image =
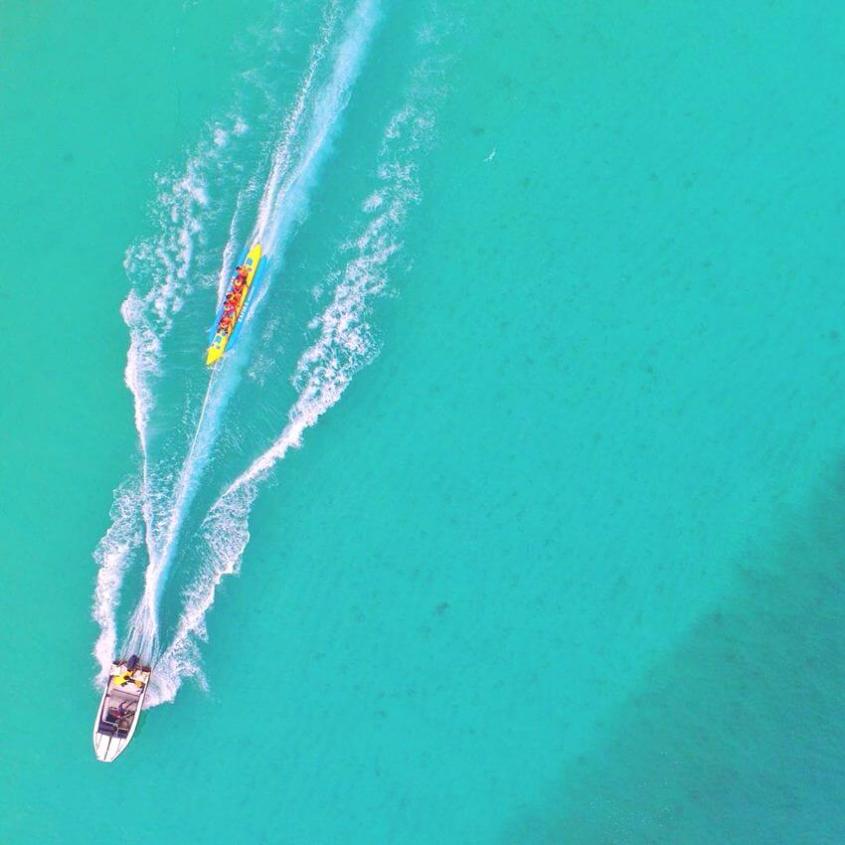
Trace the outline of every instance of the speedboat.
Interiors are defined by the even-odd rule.
[[[249,250],[244,250],[239,259],[210,331],[209,344],[206,355],[206,366],[212,366],[222,359],[226,351],[233,347],[247,315],[247,311],[254,299],[252,292],[258,285],[266,271],[267,257],[262,255],[262,245],[256,242]]]
[[[96,717],[93,732],[93,743],[97,758],[104,762],[112,762],[126,748],[133,736],[136,729],[149,683],[151,667],[141,664],[139,656],[133,655],[128,660],[120,659],[113,662]]]

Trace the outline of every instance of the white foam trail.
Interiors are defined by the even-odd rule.
[[[239,476],[214,503],[203,523],[203,538],[208,548],[201,571],[186,592],[186,603],[173,640],[157,663],[154,683],[147,697],[147,707],[173,700],[185,677],[197,677],[204,686],[197,643],[207,638],[205,618],[215,599],[216,588],[225,576],[238,572],[249,535],[248,518],[261,481],[291,448],[300,446],[304,432],[340,399],[355,373],[378,353],[366,317],[372,299],[385,289],[390,258],[401,246],[399,235],[409,206],[420,198],[415,166],[409,161],[395,161],[394,145],[400,144],[400,157],[407,159],[419,145],[423,130],[431,129],[431,116],[419,114],[409,105],[393,116],[385,131],[378,172],[380,183],[378,189],[365,198],[361,207],[368,220],[359,235],[344,246],[352,255],[330,281],[336,284],[332,300],[310,326],[319,333],[311,346],[300,356],[293,379],[299,393],[278,439]]]
[[[162,541],[154,546],[149,546],[149,563],[145,572],[144,592],[131,618],[125,651],[152,660],[158,652],[159,633],[158,608],[170,565],[176,550],[180,530],[215,441],[220,419],[231,391],[218,388],[232,372],[218,368],[212,372],[194,435],[174,489],[168,518]]]
[[[210,216],[209,183],[231,178],[228,154],[222,153],[230,135],[219,127],[211,127],[213,139],[202,142],[189,158],[183,172],[177,176],[156,176],[158,191],[152,210],[157,233],[128,248],[123,265],[130,282],[130,291],[121,307],[121,314],[129,330],[130,340],[125,371],[125,382],[132,395],[141,458],[140,481],[123,484],[116,492],[111,525],[93,554],[100,567],[92,612],[93,617],[101,628],[94,652],[102,671],[106,670],[115,652],[117,629],[115,616],[124,574],[133,550],[146,538],[147,549],[154,547],[154,515],[166,495],[151,479],[150,464],[151,417],[155,406],[155,381],[161,374],[164,356],[163,341],[172,329],[175,317],[194,288],[196,249],[204,243],[204,221]],[[233,118],[236,137],[246,132],[246,125],[238,118]],[[143,517],[143,532],[132,518],[139,514]]]
[[[101,628],[93,652],[100,667],[96,682],[103,683],[116,651],[117,637],[116,614],[123,578],[133,551],[141,545],[143,537],[138,518],[138,507],[140,492],[136,483],[129,482],[117,489],[110,515],[113,522],[95,550],[94,556],[99,566],[97,577],[92,616]]]
[[[160,374],[162,340],[170,331],[175,313],[181,308],[183,291],[194,253],[194,241],[201,229],[198,213],[208,202],[201,157],[194,156],[189,161],[184,175],[168,186],[160,176],[159,184],[165,189],[159,192],[158,199],[161,233],[156,239],[145,241],[127,251],[124,266],[130,279],[152,273],[152,282],[146,294],[140,295],[134,284],[121,308],[121,314],[131,334],[124,380],[133,396],[135,420],[142,460],[142,480],[141,503],[148,545],[152,544],[153,518],[149,471],[149,420],[154,407],[153,379]]]
[[[148,437],[149,419],[154,403],[154,398],[150,384],[150,377],[158,372],[162,343],[145,314],[144,300],[132,289],[121,307],[121,313],[126,324],[130,329],[130,343],[125,371],[125,382],[133,396],[135,422],[141,454],[141,488],[140,503],[148,546],[152,544],[152,498],[149,494],[150,487],[148,449]]]
[[[327,9],[318,40],[311,52],[306,72],[291,110],[285,121],[281,138],[274,151],[271,168],[259,206],[256,220],[254,240],[263,240],[272,216],[279,213],[278,199],[279,189],[283,178],[290,168],[292,148],[300,131],[308,102],[316,76],[330,43],[339,14],[339,1],[335,0]]]
[[[281,146],[282,154],[275,157],[271,177],[260,206],[255,229],[255,239],[266,244],[268,252],[280,258],[279,254],[292,228],[307,209],[307,196],[322,159],[328,151],[359,74],[368,43],[378,19],[379,7],[378,0],[360,0],[347,21],[343,38],[335,52],[331,76],[321,89],[313,106],[303,150],[292,169],[287,151],[298,132],[297,125],[305,108],[304,100],[298,101],[294,110],[297,120],[286,127],[285,141]],[[329,35],[334,26],[336,10],[331,9],[324,28]],[[312,60],[317,63],[325,50],[323,46]],[[312,84],[313,74],[309,68],[308,87]]]
[[[227,122],[236,125],[231,133],[220,125],[212,125],[209,130],[212,139],[203,141],[189,158],[183,173],[177,176],[156,176],[159,190],[153,207],[158,233],[130,247],[125,255],[124,268],[132,286],[120,312],[131,334],[125,378],[134,400],[136,425],[142,452],[147,453],[150,415],[154,409],[153,379],[161,373],[162,342],[172,329],[175,315],[182,309],[185,299],[195,290],[191,280],[195,273],[194,261],[197,247],[205,244],[204,220],[213,213],[209,202],[209,183],[230,177],[229,155],[225,152],[231,135],[239,136],[247,129],[240,117],[232,116]]]
[[[369,39],[375,24],[378,5],[376,0],[361,0],[348,20],[342,40],[334,54],[330,77],[319,91],[310,111],[306,106],[320,60],[326,54],[338,8],[332,4],[295,104],[276,151],[255,228],[278,267],[294,222],[306,214],[310,190],[350,97],[351,89],[359,73]],[[240,377],[240,371],[226,360],[215,370],[222,375],[209,384],[197,433],[179,474],[162,543],[150,546],[150,562],[146,571],[144,593],[133,615],[127,640],[127,651],[139,654],[146,659],[155,659],[159,637],[158,611],[160,599],[177,546],[180,532],[218,433],[222,415]],[[301,131],[306,133],[306,143],[298,155],[293,153],[294,140]],[[244,325],[242,332],[246,335],[249,327]],[[252,306],[255,312],[260,299]]]
[[[231,277],[238,246],[238,236],[239,222],[242,214],[245,197],[247,192],[242,190],[238,192],[235,208],[229,227],[227,240],[224,249],[217,281],[217,308],[221,304],[227,290]],[[209,323],[209,330],[213,327]]]

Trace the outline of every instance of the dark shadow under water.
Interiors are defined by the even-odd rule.
[[[781,538],[769,554],[751,554],[739,565],[736,588],[700,620],[670,657],[653,667],[604,733],[605,742],[566,767],[555,803],[514,822],[502,839],[509,845],[629,843],[671,843],[677,845],[744,843],[820,844],[845,842],[845,683],[845,464],[803,515],[789,515],[776,529]]]

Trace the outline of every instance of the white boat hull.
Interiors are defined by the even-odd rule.
[[[95,720],[92,735],[95,754],[100,761],[112,763],[128,745],[135,733],[148,687],[150,672],[149,668],[139,668],[129,674],[124,661],[113,663],[100,703]]]

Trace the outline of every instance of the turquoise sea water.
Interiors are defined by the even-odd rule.
[[[842,581],[845,552],[843,357],[843,10],[835,3],[561,3],[233,2],[38,4],[13,1],[0,6],[0,156],[6,356],[0,379],[2,717],[0,721],[0,842],[5,843],[497,843],[836,843],[845,841]],[[131,748],[111,767],[95,761],[90,738],[103,662],[133,644],[158,659],[150,703]],[[269,245],[274,271],[239,346],[210,383],[202,358],[221,276],[255,232]]]

